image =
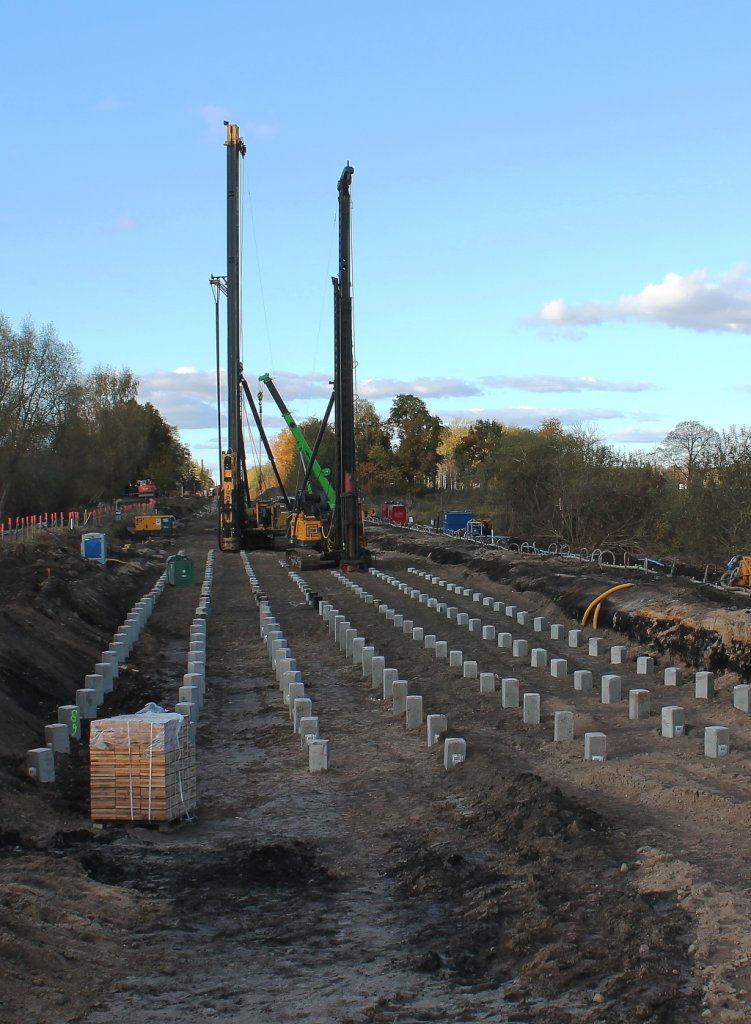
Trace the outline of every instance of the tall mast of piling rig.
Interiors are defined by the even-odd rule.
[[[351,181],[354,170],[347,162],[338,183],[339,225],[339,277],[331,279],[334,286],[335,338],[335,384],[336,474],[337,502],[335,512],[335,541],[340,566],[346,571],[362,567],[366,554],[361,543],[361,528],[355,445],[353,319],[351,271]]]
[[[240,198],[239,186],[240,159],[245,156],[246,150],[237,125],[226,123],[227,175],[227,380],[228,448],[222,455],[221,478],[222,487],[219,536],[220,549],[224,551],[239,551],[242,545],[245,523],[245,483],[242,478],[244,457],[242,446],[240,391]]]

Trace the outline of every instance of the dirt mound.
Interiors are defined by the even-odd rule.
[[[126,549],[108,535],[108,562],[104,565],[80,557],[80,538],[68,532],[39,533],[32,543],[16,545],[9,541],[0,551],[0,760],[0,770],[31,747],[43,745],[43,725],[57,720],[57,705],[74,702],[75,692],[92,669],[135,600],[147,591],[164,565],[165,551],[156,546],[131,546]]]
[[[415,967],[428,973],[445,972],[476,987],[511,986],[503,998],[519,1005],[520,1014],[531,1012],[539,999],[558,1000],[568,989],[578,987],[589,976],[598,978],[597,991],[610,1002],[608,1021],[619,1022],[675,1020],[678,1006],[687,1016],[701,1005],[698,988],[686,965],[692,933],[690,918],[673,901],[634,895],[628,876],[613,866],[617,856],[608,837],[610,827],[603,817],[529,772],[508,779],[497,778],[467,811],[466,824],[472,834],[452,843],[412,849],[389,870],[405,897],[439,899],[446,909],[443,920],[415,933]],[[629,1008],[619,1015],[615,1007],[628,996]],[[557,1021],[590,1019],[571,1015],[551,1017]],[[641,1005],[634,981],[643,988]]]

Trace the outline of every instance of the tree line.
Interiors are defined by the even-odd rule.
[[[87,373],[82,372],[78,353],[73,346],[60,340],[51,324],[37,329],[28,319],[15,331],[7,318],[0,313],[0,517],[31,514],[46,510],[65,510],[125,496],[136,479],[151,478],[162,492],[169,492],[194,473],[189,451],[180,441],[176,428],[166,423],[154,405],[138,403],[138,379],[127,369],[117,370],[102,365]]]
[[[724,563],[734,553],[751,550],[751,428],[739,427],[718,431],[691,420],[678,424],[653,452],[626,455],[604,442],[593,429],[581,425],[565,428],[554,418],[534,429],[515,427],[490,419],[445,424],[415,395],[396,395],[388,415],[380,418],[371,402],[358,400],[356,411],[358,476],[366,503],[377,506],[384,499],[404,500],[420,521],[435,518],[441,508],[470,508],[478,518],[492,518],[494,532],[525,540],[569,545],[572,550],[599,548],[695,561]],[[273,448],[288,491],[293,493],[304,472],[290,432],[282,431]],[[333,466],[334,435],[327,429],[318,459],[323,465]],[[312,446],[321,422],[313,416],[299,424]]]
[[[732,554],[751,551],[751,428],[741,426],[719,431],[692,420],[678,424],[652,453],[627,456],[607,444],[591,429],[580,426],[565,428],[553,418],[536,429],[515,427],[490,419],[444,424],[418,397],[400,393],[382,418],[370,401],[357,400],[356,437],[360,486],[367,503],[377,505],[384,499],[403,500],[422,522],[435,517],[441,508],[470,507],[478,518],[492,518],[494,532],[540,543],[565,543],[573,549],[598,547],[722,563]],[[138,380],[129,370],[100,366],[83,373],[76,348],[60,340],[51,325],[37,329],[29,319],[16,331],[0,313],[0,517],[79,507],[124,496],[135,479],[151,478],[163,494],[173,492],[202,474],[177,432],[150,403],[138,402]],[[288,491],[294,494],[304,472],[290,432],[284,430],[274,441],[274,454]],[[327,426],[319,452],[320,464],[333,468],[335,441]],[[253,487],[260,490],[275,483],[267,466],[254,471]],[[312,446],[319,432],[320,421],[313,416],[299,424]],[[204,470],[203,490],[211,484]]]

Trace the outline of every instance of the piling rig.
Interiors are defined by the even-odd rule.
[[[353,311],[351,273],[351,183],[353,168],[347,163],[338,182],[339,222],[339,276],[333,278],[335,362],[334,387],[315,442],[311,449],[268,373],[258,379],[265,384],[292,434],[305,467],[305,474],[288,521],[287,544],[287,561],[296,568],[311,569],[337,564],[344,571],[368,568],[370,556],[364,542],[364,519],[357,481],[355,424]],[[316,458],[332,409],[334,413],[335,464],[332,484]],[[312,476],[320,491],[316,494],[310,486]]]
[[[335,484],[337,499],[334,517],[334,535],[332,547],[335,559],[344,572],[367,567],[371,558],[364,544],[364,521],[357,478],[355,428],[353,310],[351,272],[351,181],[354,170],[347,162],[338,182],[339,232],[339,278],[332,278],[334,293],[334,320],[335,361],[334,404],[336,449]]]
[[[240,358],[241,314],[240,189],[240,162],[247,151],[238,126],[225,121],[227,161],[227,277],[213,276],[210,280],[217,301],[220,292],[226,296],[227,325],[227,448],[220,452],[220,475],[219,546],[222,551],[236,552],[242,549],[273,546],[286,529],[283,512],[289,508],[289,501],[282,485],[255,402],[244,378]],[[242,397],[243,393],[252,413],[282,495],[281,502],[251,500],[248,484],[242,421]]]
[[[240,161],[247,150],[236,125],[225,122],[227,157],[227,278],[211,277],[217,303],[220,291],[227,299],[227,408],[228,430],[227,448],[221,452],[219,531],[219,548],[227,552],[286,544],[294,524],[292,504],[287,495],[254,400],[244,376],[240,355]],[[333,279],[335,363],[334,390],[320,432],[324,430],[333,406],[335,421],[336,452],[333,489],[328,495],[327,521],[321,523],[322,545],[315,558],[317,564],[337,564],[345,571],[368,567],[369,554],[364,544],[364,526],[357,480],[355,444],[353,311],[351,272],[351,182],[353,168],[347,163],[338,181],[339,225],[339,275]],[[251,411],[282,497],[277,501],[252,501],[248,485],[241,415],[243,393]],[[305,483],[317,468],[316,445],[308,460]]]

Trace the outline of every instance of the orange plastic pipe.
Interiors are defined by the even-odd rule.
[[[582,620],[582,625],[586,625],[588,619],[591,611],[597,605],[605,598],[613,593],[633,586],[633,583],[624,583],[608,589],[593,600],[589,605],[585,611]]]

